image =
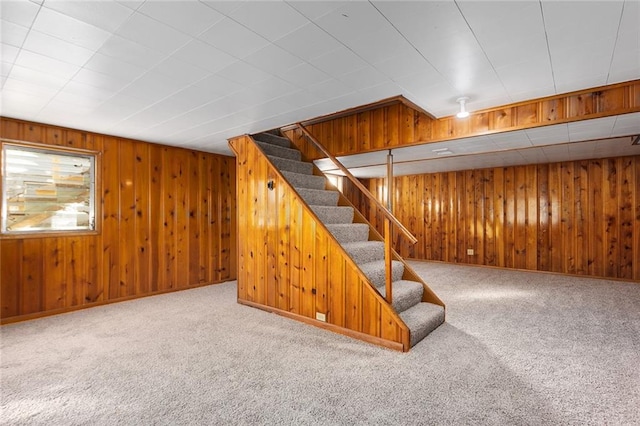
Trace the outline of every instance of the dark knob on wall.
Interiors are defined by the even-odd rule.
[[[274,180],[269,180],[267,184],[267,188],[270,190],[274,190]]]

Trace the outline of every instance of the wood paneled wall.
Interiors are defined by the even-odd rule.
[[[474,112],[466,120],[451,116],[435,119],[423,112],[417,110],[409,104],[398,101],[391,105],[386,100],[377,108],[369,108],[361,112],[355,111],[346,115],[339,113],[319,120],[310,120],[306,125],[311,134],[334,155],[345,155],[409,145],[503,132],[615,115],[640,111],[640,80],[627,82],[538,99]],[[293,140],[302,138],[301,132],[290,126],[284,133]],[[319,152],[309,147],[303,151],[307,158],[314,159],[323,157]],[[309,146],[306,142],[298,146]]]
[[[397,177],[394,181],[394,214],[420,241],[412,247],[398,239],[395,246],[401,255],[411,258],[555,272],[640,281],[640,156],[440,173]],[[380,218],[347,183],[343,182],[344,192],[379,230],[382,224]],[[364,182],[380,200],[383,196],[384,179],[371,179]],[[467,255],[467,249],[474,249],[474,255]]]
[[[98,188],[98,197],[102,199],[102,221],[99,235],[15,238],[0,240],[1,317],[3,321],[65,311],[111,301],[236,279],[235,162],[234,158],[10,119],[2,118],[0,135],[4,138],[94,150],[101,155],[102,188]]]
[[[269,162],[248,136],[231,139],[230,144],[237,156],[237,201],[239,229],[238,241],[239,247],[238,302],[272,311],[364,340],[401,350],[409,348],[409,330],[389,305],[369,284],[356,265],[313,213],[298,197],[295,191]],[[316,313],[326,314],[326,322],[316,321]],[[269,191],[266,184],[270,181],[274,181],[274,189]]]

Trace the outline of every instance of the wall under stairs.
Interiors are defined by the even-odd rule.
[[[414,342],[410,330],[397,312],[371,284],[368,278],[322,222],[318,208],[311,208],[301,199],[305,196],[301,189],[296,190],[290,183],[295,184],[295,175],[278,170],[284,160],[268,157],[249,135],[230,139],[230,145],[236,154],[237,164],[238,242],[238,302],[274,312],[379,345],[406,352]],[[423,297],[441,306],[442,302],[427,288]],[[320,190],[329,185],[315,168]],[[408,267],[404,272],[403,279],[417,278]],[[350,206],[348,200],[340,194],[337,205]],[[354,222],[367,222],[356,210]],[[380,239],[376,231],[371,228],[373,239]]]

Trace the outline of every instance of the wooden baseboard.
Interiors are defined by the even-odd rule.
[[[238,303],[241,304],[273,313],[311,325],[350,337],[370,343],[375,345],[402,352],[406,351],[402,344],[403,343],[395,342],[348,329],[293,313],[276,308],[271,307],[246,300],[238,299]]]
[[[231,279],[209,283],[196,284],[185,287],[171,289],[161,290],[151,293],[141,295],[127,296],[116,299],[96,302],[88,304],[39,312],[0,319],[0,325],[3,325],[42,318],[50,316],[74,312],[80,310],[116,303],[137,299],[153,296],[207,286],[220,284],[231,281],[235,281],[237,279]]]

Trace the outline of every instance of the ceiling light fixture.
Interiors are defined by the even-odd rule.
[[[460,111],[455,115],[459,118],[465,118],[469,116],[469,112],[465,109],[466,100],[467,101],[470,99],[467,97],[462,97],[457,99],[457,101],[460,105]]]

